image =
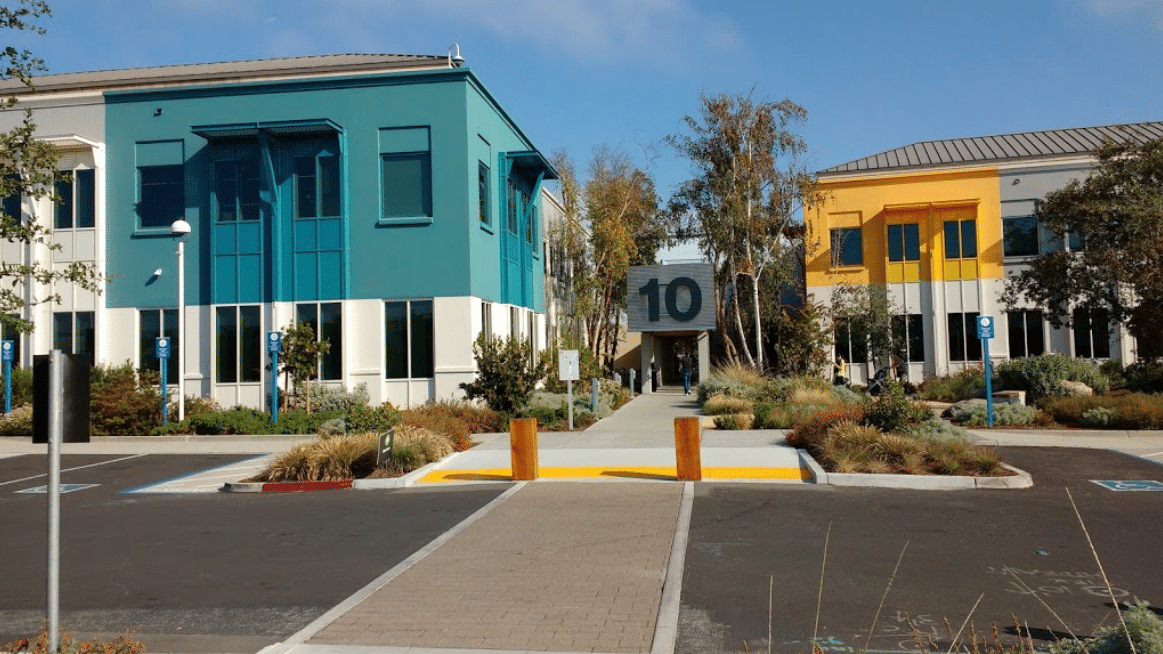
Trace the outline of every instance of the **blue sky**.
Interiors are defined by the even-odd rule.
[[[47,36],[30,38],[6,34],[7,43],[30,48],[57,72],[349,52],[444,54],[455,41],[470,66],[545,154],[565,147],[583,170],[595,145],[620,146],[654,174],[664,199],[690,172],[660,141],[680,129],[682,116],[698,112],[700,94],[749,93],[760,99],[790,99],[808,109],[809,118],[802,130],[810,150],[809,167],[820,169],[913,142],[954,137],[1163,119],[1163,0],[778,1],[708,0],[441,0],[433,2],[410,0],[53,0]]]

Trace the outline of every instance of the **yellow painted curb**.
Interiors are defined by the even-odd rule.
[[[540,478],[608,478],[649,479],[673,481],[677,479],[676,467],[628,467],[594,466],[590,467],[540,467]],[[744,480],[748,479],[811,480],[810,469],[804,468],[727,467],[703,467],[703,480],[720,479]],[[418,480],[417,484],[452,482],[479,481],[507,482],[512,480],[511,470],[507,468],[493,468],[489,469],[453,470],[442,469],[433,471]]]

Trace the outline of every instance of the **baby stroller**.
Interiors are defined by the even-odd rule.
[[[888,381],[890,377],[890,367],[886,366],[879,369],[869,381],[867,387],[867,392],[873,396],[878,396],[888,391]]]

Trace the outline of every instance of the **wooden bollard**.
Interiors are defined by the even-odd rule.
[[[511,419],[510,424],[511,456],[511,468],[513,481],[536,480],[539,475],[538,448],[537,438],[538,432],[536,418],[524,418],[522,419]]]
[[[700,444],[701,432],[700,417],[680,417],[675,419],[675,439],[677,480],[682,481],[702,481],[702,474]]]

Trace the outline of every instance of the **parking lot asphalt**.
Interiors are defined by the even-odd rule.
[[[62,458],[62,484],[97,484],[61,495],[61,625],[75,635],[119,632],[133,627],[151,652],[256,652],[299,629],[496,497],[507,485],[479,486],[416,491],[232,495],[228,494],[124,494],[124,490],[249,458],[245,455],[67,455]],[[45,455],[25,455],[0,459],[0,520],[9,535],[2,570],[8,592],[0,593],[0,644],[36,634],[44,620],[46,599],[45,494],[20,492],[44,484]]]
[[[1012,640],[1015,616],[1039,641],[1067,631],[1038,599],[1045,601],[1075,633],[1088,634],[1098,622],[1112,623],[1111,600],[1070,499],[1072,495],[1119,601],[1141,598],[1158,605],[1163,599],[1163,579],[1156,572],[1163,548],[1157,533],[1163,517],[1163,492],[1113,492],[1091,480],[1163,480],[1163,468],[1149,461],[1108,451],[1055,448],[1002,448],[1004,459],[1034,474],[1036,487],[1023,490],[939,492],[807,486],[706,485],[697,487],[686,562],[677,653],[700,654],[767,650],[769,632],[773,652],[811,652],[813,637],[825,652],[875,651],[888,652],[916,651],[913,631],[948,645],[947,618],[956,632],[968,616],[980,632],[995,624]]]

